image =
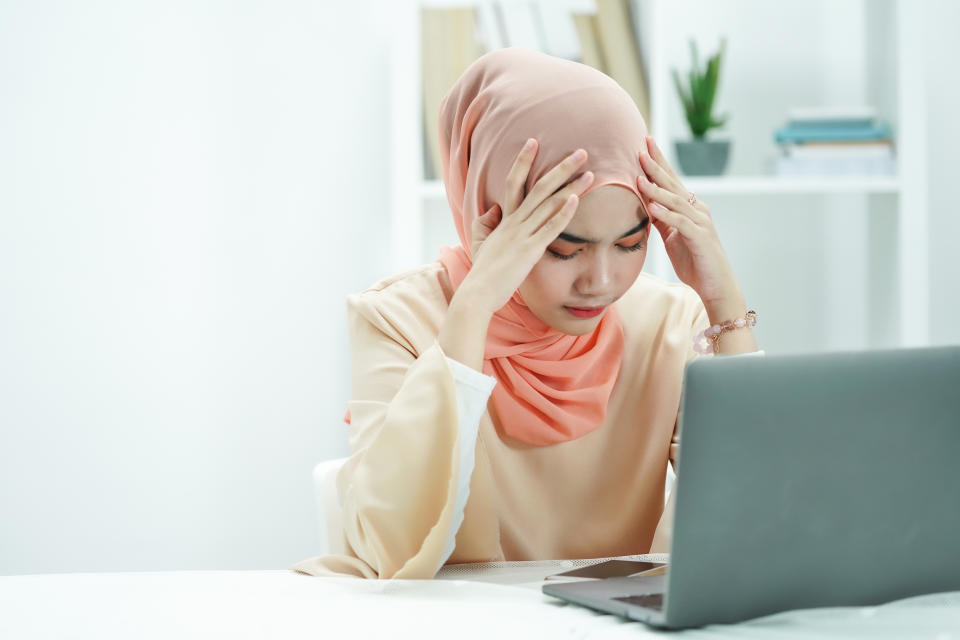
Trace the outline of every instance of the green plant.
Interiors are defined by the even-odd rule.
[[[703,139],[709,130],[724,125],[729,116],[725,115],[718,119],[713,118],[712,113],[719,77],[720,65],[726,46],[726,38],[722,38],[719,50],[707,62],[705,71],[700,70],[696,43],[691,38],[690,45],[692,54],[693,66],[689,73],[689,92],[684,88],[677,70],[672,70],[673,79],[684,108],[686,119],[694,139]]]

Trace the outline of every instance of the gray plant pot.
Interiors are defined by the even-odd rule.
[[[675,145],[678,162],[682,172],[686,175],[696,176],[719,175],[724,173],[728,161],[731,143],[727,140],[717,141],[694,140],[692,141],[676,141]]]

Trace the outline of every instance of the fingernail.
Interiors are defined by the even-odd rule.
[[[532,150],[535,144],[535,139],[531,138],[529,138],[526,142],[523,148],[523,150],[527,151]]]
[[[574,159],[578,161],[582,160],[587,157],[587,152],[583,149],[578,149],[574,154]]]

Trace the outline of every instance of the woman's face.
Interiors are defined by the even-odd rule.
[[[518,289],[523,299],[537,317],[555,329],[571,335],[581,335],[592,332],[612,304],[628,290],[641,271],[645,259],[650,229],[650,223],[643,204],[632,191],[618,185],[604,185],[591,191],[581,198],[576,212],[564,231],[548,248]]]

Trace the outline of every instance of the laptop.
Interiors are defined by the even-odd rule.
[[[854,352],[695,359],[686,366],[679,421],[681,437],[669,566],[665,574],[545,584],[541,590],[548,595],[664,628],[694,627],[714,623],[732,623],[786,610],[818,607],[874,605],[914,595],[960,590],[960,346]]]

